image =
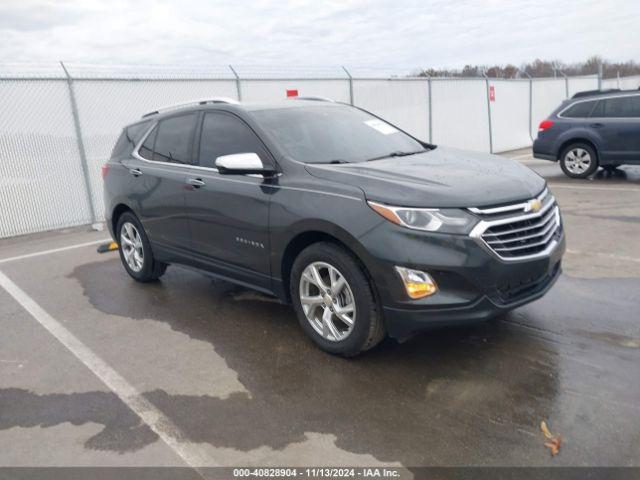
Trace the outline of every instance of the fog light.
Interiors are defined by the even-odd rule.
[[[395,268],[404,283],[405,289],[409,297],[413,299],[417,299],[432,295],[437,292],[438,288],[435,282],[428,273],[422,271],[396,266]]]

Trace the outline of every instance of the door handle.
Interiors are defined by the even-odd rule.
[[[602,123],[593,123],[589,126],[596,128],[600,128],[604,127],[604,124]]]
[[[140,169],[136,168],[130,168],[129,171],[133,176],[137,177],[141,175],[142,175],[142,171]]]
[[[206,185],[206,183],[202,180],[198,178],[188,178],[186,181],[186,183],[195,187],[196,188],[198,188]]]

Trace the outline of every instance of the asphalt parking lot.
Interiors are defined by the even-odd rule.
[[[300,330],[292,310],[271,299],[175,266],[156,284],[136,284],[124,273],[116,252],[96,254],[96,245],[108,235],[83,228],[0,241],[0,466],[116,465],[120,466],[243,465],[391,465],[409,467],[425,465],[640,466],[640,167],[625,166],[613,174],[600,173],[590,180],[577,182],[564,176],[556,164],[531,159],[525,150],[509,154],[546,177],[562,209],[568,241],[563,276],[545,298],[485,324],[432,331],[400,345],[390,341],[352,361],[333,357],[316,349]],[[542,420],[564,440],[559,454],[552,458],[539,427]]]

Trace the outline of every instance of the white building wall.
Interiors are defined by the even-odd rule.
[[[494,86],[495,100],[491,102],[491,111],[492,131],[493,151],[498,152],[526,147],[531,144],[531,138],[529,134],[529,90],[530,86],[528,80],[515,81],[505,80],[490,80],[490,86]]]
[[[362,79],[353,81],[354,97],[354,104],[379,116],[386,119],[421,140],[429,141],[429,96],[427,80],[392,80]]]
[[[432,130],[434,143],[464,149],[479,151],[489,151],[489,134],[486,84],[484,80],[475,79],[471,80],[457,79],[438,80],[434,79],[432,83]]]
[[[297,90],[300,96],[317,96],[329,98],[342,102],[349,102],[349,85],[348,80],[343,80],[339,79],[333,80],[329,79],[313,80],[304,79],[294,80],[242,80],[241,86],[242,92],[242,100],[248,102],[260,102],[280,100],[286,99],[287,90]]]

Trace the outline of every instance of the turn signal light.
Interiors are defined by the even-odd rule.
[[[101,170],[102,174],[102,178],[105,179],[108,173],[109,169],[109,165],[105,163],[104,165],[103,163]]]
[[[550,120],[543,120],[539,125],[539,132],[545,131],[554,125],[554,122]]]
[[[402,280],[407,294],[411,299],[418,299],[435,294],[439,290],[435,282],[428,273],[422,271],[409,269],[397,266],[395,268]]]

